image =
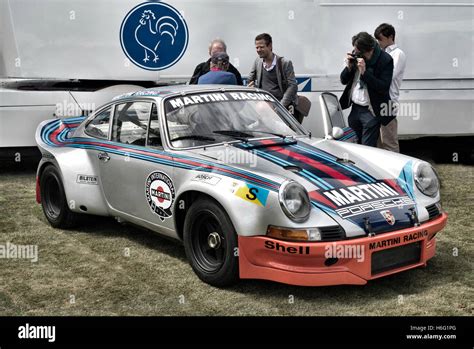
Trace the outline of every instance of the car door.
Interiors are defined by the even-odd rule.
[[[144,209],[150,211],[145,199],[145,182],[151,168],[159,168],[159,164],[153,162],[153,154],[148,154],[146,143],[151,112],[157,108],[152,101],[127,101],[117,103],[113,107],[112,114],[113,114],[108,142],[104,142],[103,147],[96,151],[102,187],[105,198],[112,211],[119,216],[142,217]]]
[[[325,138],[348,142],[357,143],[357,137],[354,131],[348,126],[337,96],[328,92],[324,92],[319,96],[323,120]]]
[[[118,215],[141,225],[149,223],[173,230],[174,224],[171,218],[172,206],[174,202],[174,188],[172,179],[173,173],[172,161],[167,161],[162,148],[159,118],[156,104],[150,101],[128,101],[114,105],[113,118],[110,139],[110,150],[97,153],[104,195],[109,205]]]

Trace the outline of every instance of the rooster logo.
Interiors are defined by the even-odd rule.
[[[187,26],[183,18],[179,12],[171,6],[161,2],[156,3],[144,3],[136,7],[129,12],[122,23],[121,30],[121,42],[124,52],[133,63],[145,69],[152,70],[162,70],[176,63],[182,56],[187,47],[188,37]]]
[[[157,54],[157,50],[164,36],[168,36],[171,40],[171,45],[174,45],[174,40],[177,34],[177,30],[179,29],[179,25],[175,19],[169,16],[160,17],[157,21],[154,13],[150,10],[145,10],[143,13],[135,32],[135,38],[139,45],[144,48],[144,52],[145,56],[143,60],[144,62],[148,62],[150,57],[148,53],[149,52],[154,56],[153,61],[155,64],[159,59]]]

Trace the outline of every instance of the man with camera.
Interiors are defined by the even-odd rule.
[[[346,86],[340,101],[341,106],[344,110],[352,106],[348,121],[350,126],[356,133],[360,144],[376,147],[380,132],[380,125],[387,125],[394,117],[391,108],[389,91],[393,72],[393,60],[389,54],[382,51],[374,38],[366,32],[362,32],[352,37],[353,52],[347,54],[345,62],[346,66],[340,76],[341,83]]]

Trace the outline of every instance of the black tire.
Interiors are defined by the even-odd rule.
[[[66,197],[60,174],[56,167],[52,165],[48,165],[44,170],[40,178],[40,185],[41,201],[44,214],[51,225],[56,228],[70,228],[77,224],[78,214],[70,211]]]
[[[194,271],[201,280],[213,286],[220,287],[230,286],[239,280],[239,272],[237,246],[238,246],[237,235],[230,219],[222,207],[213,200],[206,198],[202,198],[193,203],[186,215],[184,226],[184,244],[187,257]],[[212,242],[221,242],[212,248]]]

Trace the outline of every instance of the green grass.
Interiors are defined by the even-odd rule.
[[[474,167],[459,165],[437,165],[443,184],[442,192],[443,204],[449,215],[448,225],[444,231],[438,234],[438,248],[436,256],[430,261],[427,268],[420,268],[369,282],[366,286],[342,286],[311,288],[297,287],[264,281],[244,280],[232,288],[221,290],[203,283],[196,277],[186,260],[184,249],[180,244],[130,226],[122,226],[111,219],[93,218],[71,231],[53,229],[45,219],[40,205],[35,203],[35,173],[31,168],[0,174],[0,243],[38,244],[40,260],[36,263],[20,259],[0,259],[0,315],[265,315],[401,315],[472,315],[474,311],[473,240]],[[125,256],[126,249],[130,249],[130,257]],[[454,249],[458,249],[458,256],[453,255]],[[71,295],[75,296],[75,302],[71,303]]]

